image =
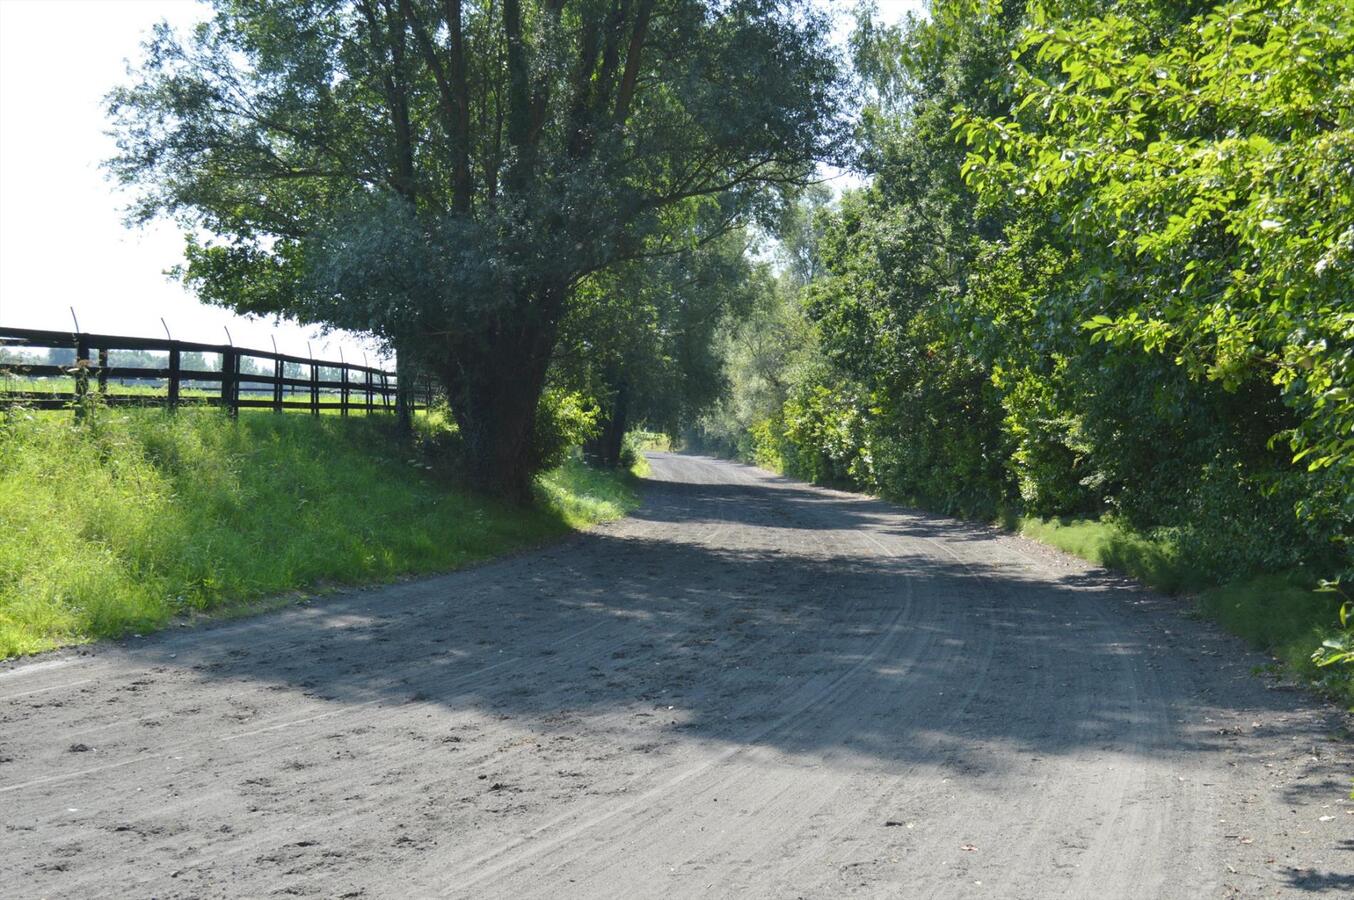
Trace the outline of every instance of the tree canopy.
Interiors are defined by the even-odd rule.
[[[1348,298],[1354,250],[1354,6],[1330,0],[1238,1],[1222,3],[1164,35],[1130,10],[1059,24],[1042,4],[1033,4],[1012,80],[1016,101],[1009,116],[960,115],[956,122],[972,150],[964,166],[970,182],[989,201],[1019,206],[1055,222],[1079,256],[1087,292],[1082,303],[1091,337],[1168,355],[1191,374],[1234,388],[1255,377],[1271,381],[1300,415],[1296,425],[1279,435],[1312,470],[1331,469],[1354,503],[1354,311]]]
[[[538,461],[532,441],[536,412],[561,326],[585,279],[626,263],[686,250],[693,233],[710,242],[774,205],[775,191],[800,185],[839,142],[840,77],[825,18],[806,3],[741,0],[711,4],[687,0],[516,0],[470,4],[454,0],[215,0],[215,15],[187,40],[158,27],[132,82],[109,96],[121,153],[110,164],[117,177],[140,191],[133,217],[173,216],[189,230],[186,279],[204,299],[245,312],[280,315],[375,334],[442,381],[465,442],[468,465],[484,486],[523,498]]]
[[[186,41],[160,29],[134,81],[111,96],[121,148],[112,170],[141,191],[135,216],[175,215],[190,231],[186,280],[212,302],[377,334],[442,383],[480,482],[517,497],[547,455],[551,397],[588,396],[613,457],[627,423],[640,419],[791,471],[967,514],[1102,515],[1169,539],[1204,572],[1349,571],[1354,517],[1354,320],[1350,299],[1354,225],[1354,10],[1335,0],[1006,0],[934,0],[927,15],[889,26],[863,6],[848,48],[858,84],[844,77],[824,18],[812,5],[751,0],[555,0],[464,5],[454,0],[217,0],[215,18]],[[836,198],[808,188],[816,160],[848,158],[869,182]],[[778,235],[774,264],[746,253],[751,234]],[[848,88],[864,106],[845,117]]]

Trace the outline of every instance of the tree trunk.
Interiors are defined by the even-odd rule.
[[[486,332],[474,336],[454,349],[442,369],[442,381],[447,388],[449,405],[460,431],[466,472],[473,488],[526,506],[533,501],[532,483],[540,464],[535,438],[537,412],[557,334],[556,317],[549,312],[558,307],[560,292],[548,288],[518,300],[538,313],[509,334],[492,327]]]
[[[403,439],[411,439],[413,432],[413,423],[414,383],[416,379],[414,368],[409,362],[406,354],[396,346],[396,415],[398,432]]]
[[[598,443],[599,459],[605,465],[613,468],[620,465],[625,436],[628,426],[628,389],[623,383],[617,390],[616,396],[609,414],[603,424]]]
[[[543,381],[521,372],[518,377],[498,377],[501,370],[497,365],[490,371],[478,367],[465,369],[449,380],[449,403],[460,430],[463,448],[463,462],[472,487],[495,496],[525,505],[532,501],[531,487],[535,469],[533,438],[537,406]]]

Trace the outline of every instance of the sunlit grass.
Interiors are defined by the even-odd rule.
[[[1112,521],[1087,519],[1049,519],[1021,518],[1017,526],[1020,533],[1105,567],[1128,574],[1155,589],[1167,593],[1198,590],[1209,585],[1181,555],[1175,545],[1167,539],[1146,536],[1126,529]]]
[[[126,383],[117,380],[109,381],[101,391],[97,386],[97,379],[91,379],[89,389],[96,398],[118,398],[125,406],[130,398],[144,399],[146,407],[168,403],[168,391],[165,383],[153,381]],[[28,395],[57,397],[70,394],[75,390],[72,378],[15,376],[0,369],[0,400],[6,392],[21,392]],[[182,385],[179,392],[179,401],[182,406],[206,405],[222,396],[219,386],[206,387]],[[245,400],[272,400],[272,388],[253,390],[246,384],[241,386],[240,397]],[[283,401],[290,403],[310,403],[309,388],[297,388],[284,392]],[[341,391],[325,388],[317,392],[317,399],[323,404],[338,404],[342,398]],[[355,382],[349,393],[350,405],[365,403],[365,392],[361,383]],[[323,415],[342,415],[337,407],[326,406],[319,411]],[[289,413],[309,413],[308,408],[290,407],[284,410]],[[349,408],[349,416],[366,415],[365,410]],[[380,394],[373,394],[373,404],[380,405]],[[387,410],[378,410],[376,414],[386,414]]]
[[[101,409],[82,426],[69,413],[41,414],[20,410],[0,414],[0,659],[68,644],[162,627],[179,614],[247,605],[285,592],[452,569],[622,514],[637,502],[628,476],[596,472],[575,461],[540,478],[538,507],[524,510],[470,494],[395,437],[391,417],[342,419],[244,410],[234,422],[218,410],[188,407],[174,414],[158,409]]]

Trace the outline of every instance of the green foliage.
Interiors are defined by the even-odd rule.
[[[203,299],[249,313],[275,314],[376,335],[444,384],[461,431],[467,471],[488,487],[524,500],[534,466],[551,454],[533,446],[534,418],[563,323],[573,312],[583,281],[632,262],[668,254],[696,229],[709,238],[772,211],[775,193],[809,179],[814,160],[832,154],[840,90],[827,19],[806,2],[626,0],[468,4],[455,0],[212,0],[216,15],[186,39],[158,27],[131,82],[108,98],[120,154],[109,164],[117,179],[138,191],[133,218],[173,217],[189,234],[184,278]]]
[[[1322,580],[1318,590],[1325,595],[1337,595],[1341,601],[1338,612],[1339,629],[1328,636],[1311,656],[1311,662],[1319,667],[1342,666],[1343,670],[1337,674],[1346,679],[1346,684],[1350,685],[1350,692],[1354,694],[1354,603],[1349,602],[1347,593],[1341,589],[1341,579]]]
[[[753,265],[747,257],[747,234],[738,231],[703,239],[698,232],[692,235],[693,246],[677,253],[629,264],[591,277],[579,287],[571,313],[564,321],[551,379],[597,398],[600,409],[600,439],[591,447],[606,464],[622,464],[623,438],[633,423],[675,435],[691,423],[727,389],[718,336],[747,316],[768,281],[764,266]]]
[[[588,398],[577,392],[570,392],[558,389],[550,389],[543,393],[535,421],[536,432],[533,443],[539,456],[538,466],[542,469],[551,469],[562,465],[577,447],[596,435],[598,427],[598,411]]]
[[[746,413],[730,402],[717,423],[742,427],[721,445],[779,469],[988,520],[1005,511],[1044,539],[1173,592],[1280,575],[1300,586],[1272,601],[1286,604],[1320,578],[1354,572],[1354,306],[1354,117],[1354,7],[1331,0],[1239,0],[997,3],[986,0],[936,0],[929,18],[887,28],[862,15],[850,45],[867,101],[858,132],[859,162],[872,180],[815,216],[813,268],[784,309],[808,328],[793,365],[753,367],[729,352],[732,398],[764,396]],[[1276,625],[1271,650],[1328,635],[1331,609],[1293,599],[1293,627]]]
[[[46,414],[13,410],[0,416],[0,658],[61,645],[161,627],[180,614],[230,608],[284,592],[389,579],[397,575],[451,569],[624,513],[634,502],[634,492],[617,476],[594,473],[574,460],[540,477],[540,508],[524,511],[466,492],[435,460],[394,438],[389,418],[339,419],[243,412],[235,422],[214,410],[101,409],[83,425],[74,425],[68,412]],[[443,427],[419,420],[425,440],[435,438]]]
[[[996,116],[965,111],[955,123],[972,149],[963,169],[987,203],[1012,205],[1059,225],[1057,234],[1083,257],[1076,278],[1084,287],[1077,309],[1091,341],[1163,355],[1190,375],[1235,391],[1266,384],[1294,413],[1289,419],[1275,415],[1263,437],[1287,443],[1307,472],[1276,473],[1298,497],[1298,514],[1319,539],[1344,543],[1354,528],[1354,315],[1349,301],[1354,260],[1354,8],[1337,0],[1233,0],[1166,30],[1122,7],[1095,18],[1058,20],[1041,7],[1016,52],[1013,110]]]
[[[630,452],[637,455],[647,451],[671,452],[674,448],[672,438],[667,433],[639,430],[632,430],[626,434],[626,445]]]
[[[788,447],[793,449],[782,457],[783,468],[788,473],[818,482],[847,484],[854,476],[868,482],[869,457],[865,444],[860,406],[849,385],[831,387],[821,382],[814,381],[800,385],[784,404],[782,428]]]
[[[825,191],[805,191],[779,221],[778,262],[782,271],[774,276],[763,267],[754,268],[749,286],[749,307],[738,321],[730,322],[714,343],[726,389],[685,431],[685,442],[693,448],[740,457],[777,470],[783,469],[782,452],[791,448],[784,435],[784,407],[796,386],[811,381],[810,372],[822,369],[816,338],[802,311],[802,290],[821,268],[820,244],[824,210],[829,197]]]
[[[1354,632],[1349,623],[1349,604],[1341,606],[1339,617],[1341,632],[1323,641],[1322,646],[1312,654],[1312,661],[1319,666],[1328,666],[1342,663],[1347,664],[1354,664]]]
[[[803,303],[814,332],[809,342],[826,364],[802,366],[784,392],[784,468],[811,478],[846,479],[885,495],[926,502],[949,511],[993,515],[1009,489],[1000,397],[991,380],[991,367],[966,343],[949,300],[961,293],[972,275],[981,236],[997,224],[983,216],[957,172],[964,151],[949,138],[949,106],[962,97],[976,103],[995,102],[996,93],[985,82],[1005,62],[1007,22],[980,9],[959,11],[938,3],[933,21],[913,21],[900,31],[863,23],[853,40],[853,52],[864,74],[872,75],[862,137],[862,162],[875,173],[869,188],[846,195],[832,212],[821,211],[815,218],[815,277],[803,287]],[[776,422],[777,416],[763,415],[760,423]]]
[[[634,430],[625,434],[620,455],[620,467],[639,477],[645,477],[650,474],[651,468],[645,455],[647,451],[669,452],[673,449],[672,440],[668,433],[641,431]]]

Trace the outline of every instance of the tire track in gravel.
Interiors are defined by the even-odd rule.
[[[712,794],[743,808],[777,804],[780,814],[807,819],[823,806],[843,806],[835,800],[850,786],[834,783],[830,772],[800,772],[788,788],[781,773],[759,772],[755,756],[763,739],[773,730],[782,731],[788,743],[811,727],[821,741],[825,734],[822,720],[802,719],[803,713],[830,700],[856,712],[839,718],[833,722],[832,740],[846,739],[860,709],[849,702],[860,690],[846,691],[851,680],[868,663],[892,649],[898,624],[911,611],[911,592],[888,625],[893,631],[877,642],[865,656],[809,704],[788,714],[760,732],[739,735],[737,744],[659,787],[590,821],[580,828],[554,833],[541,850],[575,839],[580,831],[609,820],[633,806],[649,804],[717,764],[725,770],[720,779],[709,784],[691,787],[688,793],[700,797]],[[742,817],[747,826],[736,831],[724,828],[718,840],[736,844],[742,852],[759,851],[768,859],[791,860],[795,857],[783,847],[773,847],[784,840],[772,831],[756,824],[757,814]],[[867,529],[847,531],[836,542],[839,549],[855,545],[855,554],[897,556]],[[607,878],[615,868],[593,848],[585,851],[591,876],[582,893],[588,895],[604,891]],[[647,810],[642,823],[632,819],[626,823],[630,845],[638,840],[632,833],[639,827],[652,828],[658,833],[651,843],[656,850],[666,829],[661,818],[672,809]],[[958,698],[953,691],[936,723],[941,724],[962,714],[974,692],[971,688]],[[991,656],[991,643],[985,643],[980,659],[969,653],[969,661],[980,663],[973,674],[980,678]],[[457,885],[466,890],[516,861],[510,861],[476,875],[474,879]],[[631,846],[621,856],[645,858],[651,851]],[[929,640],[925,650],[915,644],[902,655],[915,657],[932,650]],[[834,835],[859,822],[854,820],[833,829]],[[783,867],[792,872],[804,863],[804,859]],[[773,894],[795,894],[789,885]],[[614,845],[619,843],[619,835],[605,842]]]
[[[696,543],[709,545],[713,539],[728,528],[727,524],[723,522],[719,522],[707,532],[699,536]],[[485,869],[485,871],[477,874],[474,878],[465,880],[463,883],[458,882],[459,887],[468,887],[483,881],[486,874],[492,873],[493,869]],[[484,760],[477,759],[462,767],[463,769],[474,770],[478,768],[483,764]],[[514,753],[524,752],[520,747],[513,751],[509,751],[509,756],[499,755],[494,757],[495,761],[501,763],[507,759]],[[253,848],[251,845],[244,847],[236,847],[232,848],[232,854],[236,854]],[[205,858],[190,865],[201,865],[211,861]],[[597,653],[588,659],[595,660],[600,658],[605,654],[601,653]],[[233,735],[223,740],[231,740],[248,735]],[[594,630],[595,626],[584,630],[586,631]],[[759,700],[758,702],[759,706],[765,700]],[[511,660],[504,663],[511,662],[515,662],[518,660]],[[683,779],[675,779],[674,783]],[[475,867],[476,864],[472,864],[471,868]],[[632,779],[632,781],[637,781],[640,779]],[[480,673],[474,673],[477,677]],[[257,846],[258,842],[252,846]],[[616,651],[613,648],[612,653]]]
[[[1259,659],[1162,599],[1017,538],[713,460],[657,453],[641,511],[562,544],[447,576],[351,593],[249,620],[0,668],[0,881],[7,896],[685,896],[1132,897],[1297,896],[1354,889],[1354,805],[1344,801],[1350,767],[1347,717],[1248,673]]]

